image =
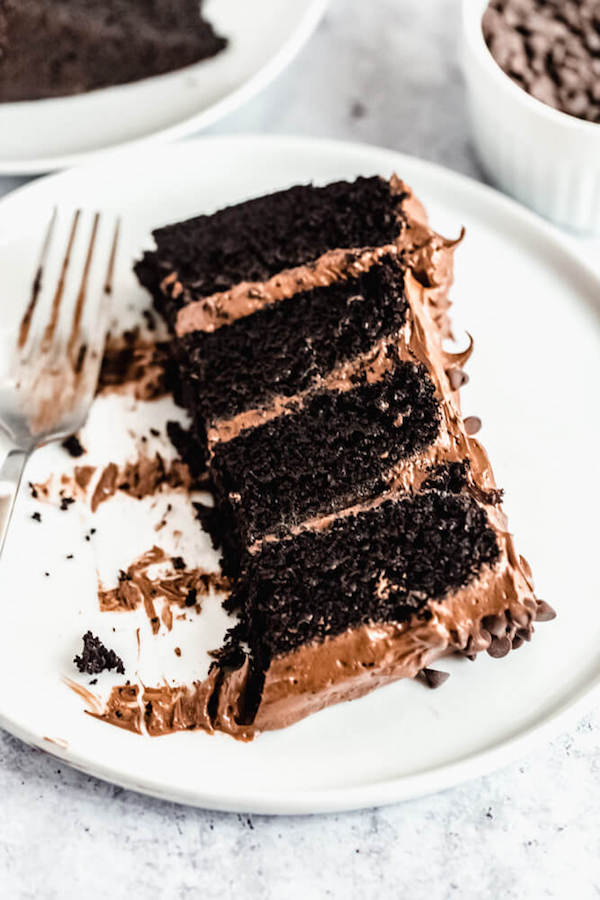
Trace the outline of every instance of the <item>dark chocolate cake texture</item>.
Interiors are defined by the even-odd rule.
[[[146,727],[151,735],[194,726],[247,738],[262,730],[283,727],[331,703],[354,698],[397,678],[414,677],[439,658],[454,651],[471,657],[484,650],[498,658],[530,638],[534,622],[552,617],[550,607],[536,599],[527,562],[515,552],[487,455],[473,435],[479,420],[461,415],[459,395],[472,345],[457,355],[445,351],[454,241],[445,240],[429,227],[424,208],[396,176],[388,181],[376,177],[318,187],[300,186],[156,231],[156,249],[145,254],[135,269],[173,330],[172,351],[178,373],[178,399],[190,413],[191,429],[185,447],[189,464],[208,468],[215,499],[215,508],[199,508],[199,516],[222,549],[224,572],[233,579],[226,606],[239,617],[206,680],[190,687],[143,690]]]
[[[215,55],[226,46],[226,42],[200,14],[200,0],[0,0],[0,101],[19,101],[64,96],[129,82],[179,69]]]

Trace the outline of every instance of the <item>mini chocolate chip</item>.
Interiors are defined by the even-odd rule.
[[[172,562],[174,569],[180,571],[185,569],[186,565],[184,559],[180,556],[172,557]]]
[[[33,521],[40,522],[42,521],[41,514],[38,512],[34,512],[31,517]]]
[[[494,636],[488,649],[487,652],[492,658],[502,658],[510,651],[512,644],[511,639],[507,636],[499,638]]]
[[[480,629],[480,636],[483,641],[485,641],[488,646],[491,642],[494,636],[488,631],[482,627]]]
[[[556,616],[556,612],[545,600],[539,600],[537,606],[536,615],[535,620],[541,622],[552,621]]]
[[[416,679],[427,686],[431,689],[436,689],[446,682],[450,675],[449,673],[429,668],[424,668],[417,674]]]
[[[145,706],[145,716],[149,718],[150,717],[152,716],[153,710],[153,706],[151,701],[148,701]]]
[[[471,436],[479,432],[482,426],[482,422],[480,418],[476,416],[469,416],[464,419],[464,425],[466,433]]]
[[[497,615],[490,615],[483,617],[482,624],[486,630],[496,637],[502,637],[506,630],[506,617],[501,614]]]
[[[526,628],[530,625],[532,616],[527,610],[524,610],[520,612],[514,612],[513,610],[511,617],[514,622],[515,623],[522,628]]]
[[[469,376],[464,371],[458,368],[453,368],[448,371],[447,374],[450,384],[453,390],[458,390],[469,382]]]
[[[60,503],[60,511],[66,511],[71,505],[75,503],[75,499],[71,497],[62,497]]]

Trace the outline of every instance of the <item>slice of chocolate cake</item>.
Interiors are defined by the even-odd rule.
[[[96,0],[0,0],[0,101],[17,101],[68,95],[128,82],[178,69],[215,55],[225,47],[227,41],[215,34],[212,27],[200,14],[200,0],[107,0],[101,3]]]
[[[534,620],[551,614],[536,600],[527,563],[514,551],[487,456],[473,436],[475,420],[462,418],[458,394],[472,347],[456,355],[444,351],[454,242],[431,231],[422,207],[403,183],[396,178],[339,182],[322,188],[298,187],[157,231],[157,250],[147,253],[136,269],[175,333],[171,347],[180,378],[179,398],[191,415],[191,433],[185,449],[192,464],[206,463],[216,505],[199,513],[222,548],[224,569],[234,580],[226,606],[240,616],[206,681],[193,689],[153,691],[149,733],[158,733],[186,725],[226,731],[240,737],[283,726],[333,702],[354,698],[390,680],[415,676],[439,657],[452,652],[501,656],[529,638]],[[203,710],[191,722],[189,710]]]

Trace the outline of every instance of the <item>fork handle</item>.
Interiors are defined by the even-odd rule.
[[[24,469],[29,456],[29,452],[18,448],[13,448],[9,452],[0,468],[0,557],[2,553]]]

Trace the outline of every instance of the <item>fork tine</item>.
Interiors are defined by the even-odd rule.
[[[51,315],[43,335],[41,347],[42,353],[47,352],[51,345],[57,326],[60,310],[62,300],[73,247],[81,214],[81,210],[77,209],[74,215],[68,242],[62,264],[58,282],[54,295],[52,303]]]
[[[120,235],[121,221],[120,216],[116,221],[110,255],[104,285],[104,293],[108,295],[112,294],[115,267],[118,243]]]
[[[63,220],[68,232],[67,245],[62,258],[63,242],[55,261],[59,267],[50,307],[33,304],[24,326],[25,346],[17,356],[16,379],[18,415],[24,420],[21,440],[24,446],[33,446],[53,437],[74,432],[84,422],[95,392],[102,361],[108,310],[111,299],[121,222],[117,219],[112,232],[104,225],[104,217],[97,211],[88,221],[82,209]],[[33,287],[33,293],[40,293],[41,274]],[[53,224],[43,248],[45,254],[54,228]],[[85,229],[85,242],[76,236]],[[97,260],[102,248],[103,260]]]
[[[41,290],[44,268],[46,263],[51,242],[57,219],[57,208],[54,207],[44,238],[37,267],[32,285],[31,295],[29,303],[22,318],[20,325],[18,341],[18,349],[23,350],[28,338],[33,317]]]
[[[120,232],[121,220],[117,219],[113,233],[109,258],[103,284],[102,294],[94,321],[89,327],[89,332],[93,337],[89,340],[83,340],[79,345],[76,351],[73,345],[73,368],[78,375],[85,366],[83,382],[88,384],[91,378],[95,384],[97,380],[102,359],[102,354],[106,331],[105,325],[112,294],[115,268]]]
[[[78,339],[80,330],[83,311],[87,295],[87,290],[89,275],[94,253],[100,220],[100,213],[96,212],[93,222],[83,270],[74,309],[71,332],[68,341],[67,352],[70,359],[75,368],[77,368],[77,360],[74,353]]]

